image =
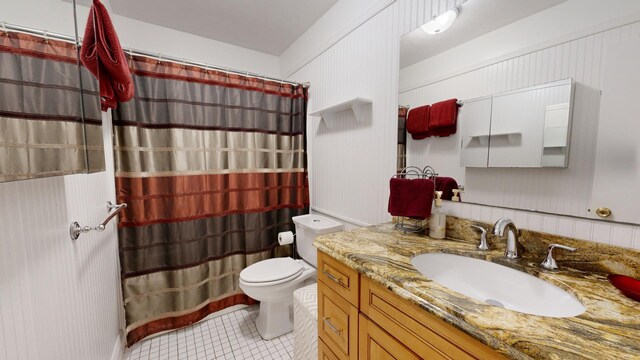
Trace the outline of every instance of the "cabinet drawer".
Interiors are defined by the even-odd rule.
[[[329,348],[322,340],[319,340],[318,345],[318,360],[339,360],[339,359]]]
[[[359,321],[359,348],[360,360],[386,359],[420,360],[420,357],[414,353],[363,315],[361,313]]]
[[[341,359],[357,359],[358,337],[358,310],[345,299],[332,290],[322,282],[318,282],[318,331],[319,337],[332,351],[336,355]]]
[[[348,300],[351,304],[357,307],[358,305],[359,289],[359,275],[357,271],[348,267],[337,260],[318,250],[318,280],[322,281],[326,285],[341,296]]]
[[[361,286],[361,298],[360,311],[373,321],[390,333],[405,345],[409,347],[422,358],[431,359],[505,359],[502,355],[463,332],[433,315],[393,293],[381,285],[363,276]]]

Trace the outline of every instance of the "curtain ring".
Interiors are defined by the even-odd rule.
[[[162,55],[159,55],[157,59],[157,64],[161,64],[162,62]]]
[[[182,59],[182,69],[186,69],[187,68],[186,61],[185,59]]]
[[[45,29],[43,32],[44,42],[45,44],[49,44],[49,40],[48,33]]]
[[[2,31],[4,36],[9,36],[9,33],[6,27],[6,22],[3,21],[1,24],[2,24]]]

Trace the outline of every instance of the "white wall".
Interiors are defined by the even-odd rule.
[[[485,66],[554,45],[573,40],[615,26],[611,24],[628,23],[638,19],[639,8],[637,0],[614,0],[610,1],[592,0],[569,0],[560,4],[481,36],[428,59],[404,68],[400,72],[400,91],[403,92]]]
[[[299,64],[304,65],[287,79],[311,83],[309,113],[355,97],[364,97],[372,100],[372,116],[367,116],[364,123],[358,124],[349,113],[342,114],[335,128],[329,129],[316,117],[308,117],[308,139],[311,205],[314,210],[357,225],[382,223],[390,219],[387,212],[388,190],[388,180],[395,170],[397,129],[397,75],[400,33],[408,32],[412,24],[420,25],[434,13],[441,13],[464,1],[433,1],[363,2],[340,1],[331,9],[282,55],[283,73]]]
[[[121,303],[116,229],[113,223],[101,234],[86,234],[74,243],[68,236],[70,222],[77,221],[83,225],[96,225],[104,219],[107,200],[114,200],[112,170],[93,174],[48,178],[0,184],[0,315],[0,359],[102,359],[119,358],[122,346],[119,338]],[[72,5],[61,1],[15,1],[2,0],[0,21],[68,35],[74,34]]]
[[[277,56],[272,55],[179,31],[117,15],[111,12],[111,17],[119,36],[120,41],[123,47],[171,56],[228,68],[245,71],[278,78],[280,73],[279,60]],[[78,5],[80,37],[83,37],[89,7]],[[109,0],[102,1],[109,10],[111,9]]]

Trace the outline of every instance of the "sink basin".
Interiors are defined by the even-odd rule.
[[[416,256],[410,260],[414,267],[421,273],[430,279],[452,290],[487,304],[529,314],[551,317],[572,317],[582,314],[586,309],[573,295],[554,285],[536,277],[514,269],[487,261],[457,255],[440,253],[430,253]]]

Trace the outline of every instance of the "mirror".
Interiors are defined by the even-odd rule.
[[[400,44],[399,106],[413,108],[454,98],[463,101],[458,113],[457,133],[447,137],[428,137],[419,141],[408,137],[406,147],[406,165],[422,167],[430,165],[442,176],[452,177],[465,187],[462,198],[465,202],[635,224],[640,222],[640,179],[640,143],[636,140],[640,122],[635,120],[633,108],[640,98],[640,88],[634,75],[640,58],[640,3],[624,0],[604,3],[588,0],[589,10],[580,0],[469,0],[461,4],[458,18],[448,30],[436,35],[427,35],[420,27],[402,37]]]
[[[104,158],[100,112],[96,89],[97,81],[91,80],[86,71],[79,68],[78,62],[74,21],[74,5],[58,1],[32,0],[5,4],[0,22],[0,122],[0,182],[100,171],[104,170]]]

